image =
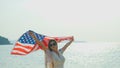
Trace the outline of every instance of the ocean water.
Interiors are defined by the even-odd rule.
[[[64,67],[67,68],[120,68],[120,43],[72,43],[67,49],[64,53],[64,55],[66,59]],[[0,68],[45,68],[44,63],[44,52],[40,50],[32,53],[25,56],[21,56],[11,55],[10,53],[12,49],[15,46],[13,45],[3,45],[5,46],[0,45]],[[59,43],[59,48],[60,48],[66,43],[61,43],[60,45]]]

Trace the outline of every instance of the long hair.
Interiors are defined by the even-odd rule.
[[[51,49],[52,44],[51,46],[51,42],[54,42],[56,44],[58,43],[53,39],[51,39],[50,41],[49,39],[48,48],[50,51],[54,51]]]

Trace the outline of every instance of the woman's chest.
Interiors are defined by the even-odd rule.
[[[64,57],[61,53],[57,54],[53,52],[52,55],[53,60],[54,62],[58,62],[62,63],[66,60],[65,59]]]

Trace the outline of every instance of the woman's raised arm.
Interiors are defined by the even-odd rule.
[[[72,35],[72,39],[62,47],[62,51],[64,52],[70,44],[74,41],[74,37]]]
[[[35,41],[39,46],[42,46],[42,48],[45,52],[47,50],[47,46],[46,48],[45,45],[42,43],[44,42],[39,41],[36,37],[32,31],[29,31],[29,34]]]

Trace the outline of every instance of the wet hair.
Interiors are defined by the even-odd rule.
[[[51,45],[52,47],[51,42],[54,42],[57,46],[57,42],[55,40],[51,39],[50,41],[49,39],[48,47],[50,51],[52,51],[51,47]]]

